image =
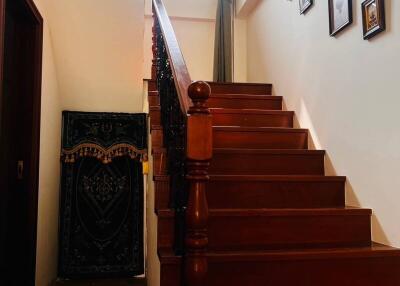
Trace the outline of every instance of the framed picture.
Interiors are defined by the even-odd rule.
[[[308,10],[313,4],[313,0],[299,0],[300,12],[300,14],[303,14],[308,11]]]
[[[369,39],[373,37],[379,33],[385,30],[386,27],[385,22],[385,15],[384,0],[367,0],[362,3],[363,32],[364,34],[364,39]]]
[[[328,0],[329,12],[329,18],[330,36],[334,36],[351,24],[353,21],[352,4],[352,0]]]

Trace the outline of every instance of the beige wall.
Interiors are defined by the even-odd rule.
[[[58,237],[58,213],[60,166],[59,162],[61,131],[61,109],[95,111],[143,112],[143,88],[142,84],[143,72],[144,0],[121,0],[117,1],[99,0],[72,1],[68,0],[35,0],[45,20],[42,107],[40,177],[39,209],[36,286],[46,286],[57,277]]]
[[[38,224],[37,249],[36,282],[36,286],[47,286],[56,278],[57,274],[58,240],[58,216],[59,194],[59,182],[60,166],[59,162],[60,148],[61,112],[61,101],[58,90],[58,84],[53,55],[52,42],[47,21],[47,16],[45,8],[41,0],[35,0],[36,3],[45,21],[44,28],[43,64],[42,87],[41,128],[40,161],[39,188]]]
[[[104,0],[44,0],[49,10],[49,19],[53,40],[57,70],[59,78],[59,87],[63,102],[63,108],[70,110],[97,111],[135,112],[141,112],[143,104],[142,92],[143,88],[143,46],[144,24],[144,0],[120,0],[116,1]]]
[[[250,81],[273,83],[275,94],[284,96],[288,109],[295,110],[301,126],[310,128],[313,139],[317,148],[325,148],[332,166],[331,173],[348,176],[347,197],[347,204],[373,208],[375,214],[373,218],[373,235],[375,240],[400,247],[400,229],[398,223],[400,216],[399,200],[400,178],[398,174],[400,155],[398,148],[400,144],[400,133],[398,110],[400,103],[398,79],[400,62],[399,48],[400,34],[400,1],[386,1],[387,23],[388,27],[387,32],[370,41],[363,41],[360,6],[361,0],[354,1],[355,15],[355,23],[336,38],[329,37],[328,28],[328,10],[327,1],[317,1],[312,9],[304,16],[299,16],[298,1],[267,0],[261,2],[248,20],[248,76]]]

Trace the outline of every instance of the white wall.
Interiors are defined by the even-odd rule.
[[[144,0],[120,0],[116,1],[102,0],[45,0],[49,11],[49,19],[54,46],[57,69],[59,77],[59,86],[63,101],[63,108],[70,110],[95,111],[135,112],[141,112],[143,104],[142,92],[143,66],[144,5]]]
[[[235,1],[236,7],[236,15],[240,18],[244,18],[248,16],[255,8],[261,0],[237,0]]]
[[[41,130],[39,188],[39,194],[37,239],[36,286],[48,286],[57,276],[58,238],[58,218],[60,165],[59,161],[60,151],[61,109],[61,101],[58,89],[58,83],[53,54],[52,42],[47,21],[47,12],[41,0],[34,0],[44,18],[43,68],[42,81]]]
[[[317,1],[312,9],[304,16],[299,16],[298,1],[264,0],[248,18],[248,76],[250,81],[273,83],[275,94],[284,96],[288,109],[296,111],[301,127],[310,128],[316,147],[327,149],[329,160],[332,166],[330,172],[348,176],[347,197],[347,204],[373,208],[375,214],[373,218],[373,235],[375,240],[400,247],[400,230],[399,226],[400,210],[398,206],[400,199],[400,176],[398,175],[400,155],[400,130],[398,114],[400,103],[398,79],[400,62],[399,48],[400,36],[400,1],[386,1],[387,22],[388,30],[371,41],[362,40],[361,0],[354,1],[355,23],[335,39],[330,37],[328,31],[328,1]]]

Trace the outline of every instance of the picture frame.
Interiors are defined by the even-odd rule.
[[[335,36],[340,32],[353,23],[353,5],[352,0],[328,0],[329,12],[329,31],[331,36]]]
[[[385,7],[384,0],[365,0],[361,5],[362,9],[363,29],[363,35],[365,40],[371,39],[371,38],[384,31],[385,31],[386,27],[385,12]]]
[[[300,14],[304,14],[310,9],[313,4],[314,1],[312,0],[299,0],[299,2]]]

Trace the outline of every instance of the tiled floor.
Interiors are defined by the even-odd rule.
[[[72,280],[64,281],[58,281],[53,285],[56,286],[146,286],[146,281],[143,279],[103,279],[101,280],[82,280],[76,281]]]

